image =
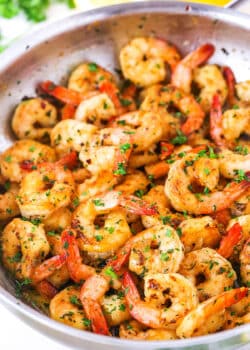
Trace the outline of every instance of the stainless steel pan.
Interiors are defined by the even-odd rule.
[[[159,1],[150,1],[108,7],[74,15],[58,22],[45,25],[13,46],[0,57],[0,99],[1,113],[0,150],[7,148],[14,140],[9,127],[9,122],[13,109],[23,96],[33,96],[38,82],[42,80],[49,79],[59,83],[65,83],[69,71],[81,61],[92,60],[113,71],[118,65],[117,59],[119,50],[127,41],[133,37],[144,35],[155,35],[169,40],[179,48],[183,54],[208,41],[214,43],[217,49],[212,61],[219,64],[231,66],[236,74],[238,80],[250,79],[250,17],[228,10],[191,4]],[[216,349],[238,349],[250,340],[250,324],[227,331],[207,336],[185,340],[168,341],[136,342],[101,336],[68,327],[54,321],[41,314],[16,298],[12,284],[0,269],[0,300],[26,322],[51,337],[68,345],[72,348],[93,350],[132,349]]]

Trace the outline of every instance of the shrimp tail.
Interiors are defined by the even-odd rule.
[[[218,94],[215,94],[213,97],[211,109],[210,114],[210,136],[217,146],[224,146],[224,141],[222,138],[222,133],[223,135],[222,128],[222,116],[223,116],[222,112],[222,108],[220,98]]]
[[[66,105],[62,108],[61,113],[61,120],[72,119],[74,119],[74,117],[76,110],[76,106],[72,104],[64,104]]]
[[[110,260],[108,264],[108,266],[111,266],[115,272],[119,272],[120,270],[128,261],[131,250],[131,244],[127,243],[126,245],[119,250],[114,259]]]
[[[140,199],[135,196],[131,195],[129,196],[120,196],[119,203],[119,204],[127,210],[135,214],[140,215],[153,215],[157,214],[157,207],[153,204],[149,204],[145,201]]]
[[[51,283],[46,280],[43,280],[37,284],[36,287],[37,291],[42,295],[50,299],[52,299],[58,292],[58,291]]]
[[[77,164],[78,156],[77,157],[77,152],[73,151],[72,151],[59,160],[56,164],[60,166],[66,167],[70,169],[74,168]]]
[[[76,238],[75,238],[73,230],[66,229],[62,233],[61,237],[63,250],[66,255],[66,261],[70,276],[74,281],[78,283],[86,279],[94,274],[95,272],[94,268],[91,267],[87,265],[82,264],[82,262],[79,249]]]
[[[172,154],[174,149],[174,145],[173,144],[162,141],[160,144],[161,148],[161,152],[160,159],[163,160],[164,160]]]
[[[117,108],[121,107],[121,103],[119,97],[119,92],[117,88],[112,82],[108,81],[104,81],[100,84],[99,88],[100,92],[105,93],[108,95],[114,104],[116,108]]]
[[[193,69],[203,64],[213,55],[215,51],[215,47],[214,45],[210,43],[207,43],[199,47],[184,58],[182,62],[189,65],[190,68]]]
[[[55,271],[59,269],[65,264],[66,260],[66,254],[62,254],[60,255],[56,255],[49,259],[44,261],[42,264],[35,268],[35,269],[32,275],[32,279],[34,283],[37,283],[47,278],[52,275]]]
[[[166,176],[169,170],[169,164],[164,161],[161,161],[159,162],[145,166],[145,170],[148,175],[154,177],[152,178],[157,179]]]
[[[232,106],[234,105],[236,101],[235,88],[236,80],[233,72],[230,67],[226,66],[225,65],[222,70],[224,77],[227,83],[228,91],[228,101],[230,106]]]
[[[82,304],[87,317],[91,322],[91,326],[94,333],[104,335],[109,335],[109,329],[107,323],[107,322],[104,316],[100,305],[97,301],[89,299],[81,299]]]
[[[55,85],[52,81],[46,81],[39,84],[39,88],[48,95],[53,97],[67,104],[75,105],[76,106],[80,104],[84,98],[85,96],[77,91],[71,90],[62,86]]]
[[[232,255],[235,245],[238,244],[242,236],[242,228],[239,223],[236,223],[228,230],[227,235],[222,238],[219,249],[218,248],[218,253],[223,256],[223,257],[228,258]]]

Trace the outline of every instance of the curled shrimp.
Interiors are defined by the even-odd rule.
[[[176,273],[166,274],[159,273],[146,276],[144,289],[145,301],[141,300],[140,296],[132,277],[129,272],[125,272],[123,278],[122,284],[124,289],[126,292],[125,296],[127,303],[130,307],[130,312],[133,318],[145,325],[151,328],[175,329],[183,317],[191,310],[196,307],[198,303],[198,299],[195,287],[184,277]]]
[[[112,74],[100,66],[93,62],[87,62],[81,64],[74,69],[71,73],[68,83],[68,89],[76,91],[82,93],[86,93],[98,90],[100,85],[103,81],[107,81],[114,82],[114,78]]]
[[[175,69],[176,65],[180,59],[180,56],[176,48],[165,41],[161,39],[146,37],[139,38],[132,39],[126,46],[124,46],[120,52],[120,62],[123,74],[125,78],[130,80],[137,85],[144,87],[158,83],[165,80],[167,73],[165,65],[168,63],[172,71]]]
[[[247,288],[241,287],[242,288],[233,289],[211,298],[198,305],[195,309],[189,312],[183,319],[176,331],[178,337],[185,338],[213,333],[220,329],[223,325],[225,321],[224,315],[225,309],[238,302],[247,295]]]
[[[250,183],[247,179],[238,183],[232,182],[221,191],[212,192],[208,195],[201,193],[198,195],[192,192],[192,181],[197,181],[194,171],[191,175],[192,169],[188,169],[195,164],[195,159],[194,155],[190,154],[175,162],[171,167],[168,174],[168,177],[165,184],[165,192],[171,203],[174,208],[179,211],[186,211],[195,215],[206,214],[210,214],[227,208],[249,188]],[[188,175],[189,170],[191,170],[190,175]]]
[[[72,151],[80,152],[83,147],[90,142],[97,129],[95,126],[84,122],[70,119],[66,120],[62,120],[52,129],[51,134],[51,143],[58,155],[62,156]]]
[[[21,213],[24,217],[35,217],[46,218],[58,209],[69,205],[73,196],[75,188],[74,180],[71,171],[65,167],[63,163],[59,161],[56,163],[45,163],[40,165],[37,170],[32,171],[25,176],[21,183],[20,189],[17,200]]]
[[[119,330],[119,334],[120,338],[126,339],[141,340],[173,340],[177,338],[174,330],[160,329],[149,329],[138,322],[134,320],[128,322],[124,322],[120,327]]]
[[[57,113],[56,108],[44,99],[36,98],[35,98],[21,102],[15,111],[12,121],[12,128],[16,136],[20,139],[29,139],[42,140],[49,136],[52,128],[57,122]]]
[[[24,219],[15,218],[6,226],[2,234],[3,260],[4,266],[19,279],[26,278],[31,278],[34,268],[49,254],[50,248],[42,225],[35,225],[28,221],[22,220]]]
[[[76,210],[73,217],[74,222],[78,222],[76,228],[82,234],[79,242],[81,249],[97,256],[107,257],[111,255],[124,244],[131,237],[131,232],[126,219],[126,214],[119,209],[114,210],[100,209],[98,205],[104,205],[101,199],[91,199],[86,203],[81,204]],[[106,214],[103,227],[100,227],[95,224],[98,215]]]
[[[0,163],[1,173],[5,179],[15,182],[19,183],[22,179],[27,173],[27,171],[31,170],[36,168],[37,164],[42,163],[46,161],[51,162],[55,161],[55,150],[48,146],[32,140],[20,140],[1,154],[1,161]]]
[[[18,185],[14,183],[11,183],[7,181],[0,185],[0,215],[0,220],[6,220],[14,217],[18,215],[19,215],[20,211],[16,201],[16,197],[18,193],[19,189]]]
[[[115,271],[119,271],[124,264],[129,260],[129,269],[139,275],[143,276],[149,273],[172,272],[177,272],[184,256],[183,251],[183,246],[177,233],[172,227],[165,225],[156,225],[146,230],[141,232],[135,236],[131,237],[123,247],[117,252],[116,257],[111,260],[110,264],[114,269]]]
[[[109,96],[105,93],[100,93],[81,102],[77,109],[75,114],[74,119],[88,123],[93,124],[100,128],[105,126],[109,120],[113,117],[117,115],[117,112],[114,104]]]
[[[191,218],[187,220],[182,221],[179,226],[179,229],[181,233],[181,237],[180,237],[185,249],[186,254],[191,251],[200,249],[204,247],[216,248],[220,242],[221,236],[216,222],[209,216],[205,216],[200,218]]]
[[[228,255],[232,261],[236,261],[239,262],[239,255],[250,236],[250,231],[249,227],[250,219],[250,215],[243,215],[238,217],[237,217],[230,220],[227,228],[227,232],[231,234],[232,240],[229,239],[227,246],[229,245],[229,251]],[[228,251],[228,247],[227,250],[223,249],[224,251]],[[230,239],[230,234],[229,237]]]
[[[90,321],[86,317],[85,313],[82,307],[80,300],[79,301],[80,291],[78,287],[72,286],[68,286],[57,294],[50,302],[49,311],[50,309],[50,314],[51,318],[55,320],[70,326],[83,330],[90,330]]]
[[[194,96],[186,92],[180,88],[170,85],[164,86],[160,85],[156,85],[151,88],[141,105],[140,109],[147,111],[158,111],[161,105],[165,110],[169,107],[175,106],[186,117],[186,121],[181,125],[181,130],[184,134],[188,135],[200,128],[205,118],[205,114],[198,102],[195,100]],[[175,117],[175,126],[177,122]],[[171,119],[169,124],[173,122]]]
[[[214,250],[210,248],[202,248],[202,249],[193,251],[186,254],[181,264],[180,268],[178,272],[190,280],[196,287],[198,292],[199,300],[203,301],[211,297],[219,294],[223,292],[225,288],[232,287],[234,282],[236,279],[236,274],[232,267],[231,263],[220,255]]]
[[[214,53],[215,49],[214,45],[207,43],[197,48],[197,49],[190,53],[181,60],[179,61],[174,70],[171,79],[171,83],[175,86],[184,90],[184,91],[189,93],[191,89],[191,84],[192,80],[193,70],[207,61]]]

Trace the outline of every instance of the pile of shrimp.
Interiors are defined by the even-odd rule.
[[[45,310],[52,319],[82,330],[129,339],[148,340],[170,340],[200,336],[232,328],[250,322],[250,203],[250,81],[237,83],[231,68],[208,63],[215,50],[212,44],[206,43],[182,58],[177,48],[164,40],[151,37],[141,37],[131,40],[120,52],[121,79],[94,62],[83,62],[70,73],[67,88],[46,80],[38,85],[36,97],[23,100],[15,109],[11,124],[18,141],[1,154],[0,169],[1,192],[0,205],[2,264],[15,280],[19,294]]]

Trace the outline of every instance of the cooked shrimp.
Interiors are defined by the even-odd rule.
[[[6,220],[14,217],[18,215],[19,215],[20,211],[18,205],[16,201],[16,197],[18,193],[19,189],[18,185],[14,183],[10,183],[8,181],[0,185],[1,192],[0,197],[0,220]]]
[[[36,170],[26,175],[26,177],[22,180],[17,200],[21,213],[24,217],[37,217],[45,219],[58,209],[69,205],[73,196],[75,188],[74,180],[71,171],[58,163],[45,163]]]
[[[235,87],[237,95],[241,101],[248,102],[250,101],[250,81],[248,80],[241,82],[235,85]]]
[[[130,133],[136,145],[134,149],[135,154],[146,150],[158,142],[165,137],[166,133],[166,124],[162,118],[159,114],[155,113],[140,111],[135,111],[123,115],[115,119],[114,125],[119,125],[122,121],[124,124],[124,133]]]
[[[199,300],[203,301],[213,296],[217,295],[221,293],[227,288],[233,287],[234,282],[236,279],[236,274],[232,267],[231,263],[220,255],[214,250],[210,248],[202,248],[202,249],[193,251],[186,254],[181,264],[180,268],[178,272],[190,280],[196,287],[198,292]]]
[[[248,239],[243,248],[243,249],[240,254],[240,270],[241,276],[243,283],[249,286],[250,282],[250,239]]]
[[[245,243],[250,237],[250,215],[244,215],[231,219],[228,225],[227,229],[228,231],[232,229],[235,225],[239,225],[241,234],[240,238],[237,242],[233,244],[233,250],[231,253],[230,259],[238,261],[239,259],[239,255],[243,248]]]
[[[77,109],[75,114],[74,119],[95,125],[100,128],[105,126],[109,120],[113,117],[117,115],[116,109],[110,97],[105,93],[100,93],[81,102]]]
[[[176,273],[166,274],[159,273],[146,276],[144,289],[145,301],[142,301],[132,278],[129,272],[125,272],[123,278],[123,288],[127,291],[125,295],[127,303],[130,307],[129,311],[133,318],[145,325],[151,328],[160,328],[175,329],[183,317],[191,310],[197,306],[198,300],[196,289],[186,278]]]
[[[221,102],[217,94],[213,96],[211,111],[210,116],[210,133],[211,137],[215,143],[219,146],[227,146],[231,147],[240,136],[247,128],[249,124],[250,118],[250,108],[243,108],[231,109],[226,111],[222,114],[222,109]]]
[[[226,321],[224,326],[223,329],[230,329],[243,324],[250,323],[250,309],[249,307],[250,305],[249,288],[246,296],[238,302],[234,304],[229,308],[228,309],[226,313]]]
[[[184,248],[187,253],[191,251],[200,249],[204,247],[214,248],[218,246],[219,242],[220,242],[221,236],[216,223],[210,216],[206,216],[199,218],[192,218],[185,220],[179,225],[179,229],[181,233],[180,237],[183,244]]]
[[[81,257],[80,252],[76,238],[76,231],[72,229],[65,229],[61,236],[62,243],[62,247],[63,251],[66,256],[66,262],[67,266],[71,279],[77,283],[79,283],[88,278],[96,273],[94,268],[83,263]]]
[[[0,164],[1,172],[4,178],[13,182],[21,182],[22,178],[27,174],[27,170],[35,169],[38,163],[42,163],[46,161],[51,162],[55,161],[55,150],[48,146],[32,140],[20,140],[1,154],[1,160]]]
[[[234,225],[230,227],[227,231],[227,233],[222,239],[220,243],[220,245],[217,251],[219,254],[226,258],[229,258],[232,254],[234,250],[236,245],[238,244],[242,237],[242,227],[237,223],[234,224]]]
[[[192,192],[192,181],[198,181],[195,177],[195,172],[189,169],[195,162],[195,157],[191,153],[179,160],[175,161],[169,170],[168,177],[165,184],[165,192],[171,203],[174,208],[179,211],[186,211],[195,215],[206,214],[210,214],[222,210],[231,206],[233,202],[243,194],[250,187],[250,183],[247,179],[238,183],[232,182],[221,191],[212,192],[207,195],[202,193],[196,194]],[[187,174],[190,170],[190,175]]]
[[[215,48],[213,45],[208,43],[201,46],[183,58],[176,66],[173,72],[171,79],[171,83],[175,86],[184,90],[184,91],[189,93],[191,89],[191,84],[192,80],[193,70],[197,67],[203,64],[214,54]]]
[[[62,156],[66,154],[71,151],[75,151],[80,152],[83,146],[84,146],[90,142],[97,129],[95,126],[84,122],[70,119],[61,121],[52,129],[51,134],[51,144],[55,149],[58,155]]]
[[[128,322],[126,322],[121,325],[119,330],[119,334],[120,338],[126,339],[141,340],[173,340],[177,338],[174,330],[160,329],[148,329],[144,326],[138,322],[134,320]]]
[[[131,195],[135,193],[136,195],[137,193],[140,198],[140,194],[145,192],[147,187],[149,183],[149,180],[143,172],[138,170],[130,170],[132,171],[128,171],[128,173],[125,177],[123,182],[115,187],[115,190],[121,192],[125,194]]]
[[[15,111],[12,121],[12,128],[16,136],[20,139],[29,139],[42,140],[47,138],[50,134],[51,130],[57,121],[57,112],[55,107],[45,100],[38,98],[35,98],[21,102]]]
[[[214,65],[205,65],[204,67],[198,68],[194,70],[193,81],[197,84],[200,89],[199,96],[200,103],[202,107],[205,112],[209,112],[212,104],[213,95],[218,94],[222,104],[223,105],[228,95],[228,91],[227,87],[226,82],[221,71],[218,66]]]
[[[86,62],[88,63],[83,63],[76,67],[71,74],[69,79],[68,86],[69,89],[82,93],[86,93],[98,90],[100,85],[104,81],[108,81],[113,82],[114,78],[112,74],[100,66],[93,62]]]
[[[176,331],[178,337],[183,338],[187,338],[192,336],[196,336],[203,335],[216,332],[223,326],[225,320],[224,315],[225,309],[236,303],[246,296],[247,292],[247,288],[242,287],[242,288],[233,289],[211,298],[198,305],[195,309],[189,312],[184,318],[178,327]]]
[[[161,39],[146,37],[142,38],[136,38],[132,40],[125,46],[124,46],[120,52],[120,62],[123,74],[125,78],[130,80],[137,85],[144,87],[145,86],[149,86],[165,80],[167,75],[166,66],[166,62],[170,67],[173,72],[180,59],[180,56],[176,48],[165,41]]]
[[[86,315],[82,307],[79,297],[80,293],[79,288],[73,286],[69,286],[61,291],[51,300],[49,308],[50,308],[50,314],[51,318],[55,320],[70,326],[83,330],[90,330],[90,321],[86,317]]]
[[[131,235],[131,232],[126,219],[126,214],[120,209],[113,210],[111,211],[104,208],[104,202],[100,199],[91,199],[86,203],[79,205],[74,214],[73,219],[77,224],[76,228],[81,233],[81,237],[79,240],[79,244],[82,250],[92,253],[96,257],[98,256],[106,258],[114,254],[115,251],[125,244]],[[99,227],[96,222],[98,215],[106,214],[105,217],[103,227]]]
[[[144,111],[149,111],[154,112],[159,111],[161,106],[166,111],[168,107],[175,106],[188,119],[181,125],[181,130],[184,134],[188,135],[200,128],[205,118],[205,114],[198,102],[195,100],[194,96],[188,93],[183,90],[172,85],[163,86],[161,85],[156,85],[151,88],[147,94],[145,99],[142,103],[140,108]],[[170,128],[173,122],[175,126],[179,124],[178,118],[171,117],[175,119],[175,123],[171,118],[168,124]]]
[[[244,155],[235,153],[227,149],[223,149],[220,153],[220,157],[219,162],[220,172],[224,177],[233,179],[238,177],[236,176],[240,174],[240,173],[244,174],[250,171],[250,154],[248,154]]]
[[[158,273],[162,272],[167,273],[178,271],[181,262],[183,258],[183,246],[177,233],[172,227],[165,225],[157,225],[145,230],[133,237],[127,243],[125,247],[130,244],[131,246],[131,252],[129,258],[129,269],[139,275],[145,275],[149,273]]]
[[[101,302],[101,307],[102,305],[103,312],[107,321],[110,326],[115,326],[119,325],[123,322],[128,320],[131,318],[128,307],[127,307],[124,295],[120,292],[117,293],[119,294],[105,295],[103,298]]]
[[[42,225],[35,225],[28,221],[22,220],[24,219],[15,218],[4,228],[2,235],[2,243],[3,255],[2,257],[4,266],[19,279],[26,278],[31,278],[34,268],[48,255],[50,248]]]

